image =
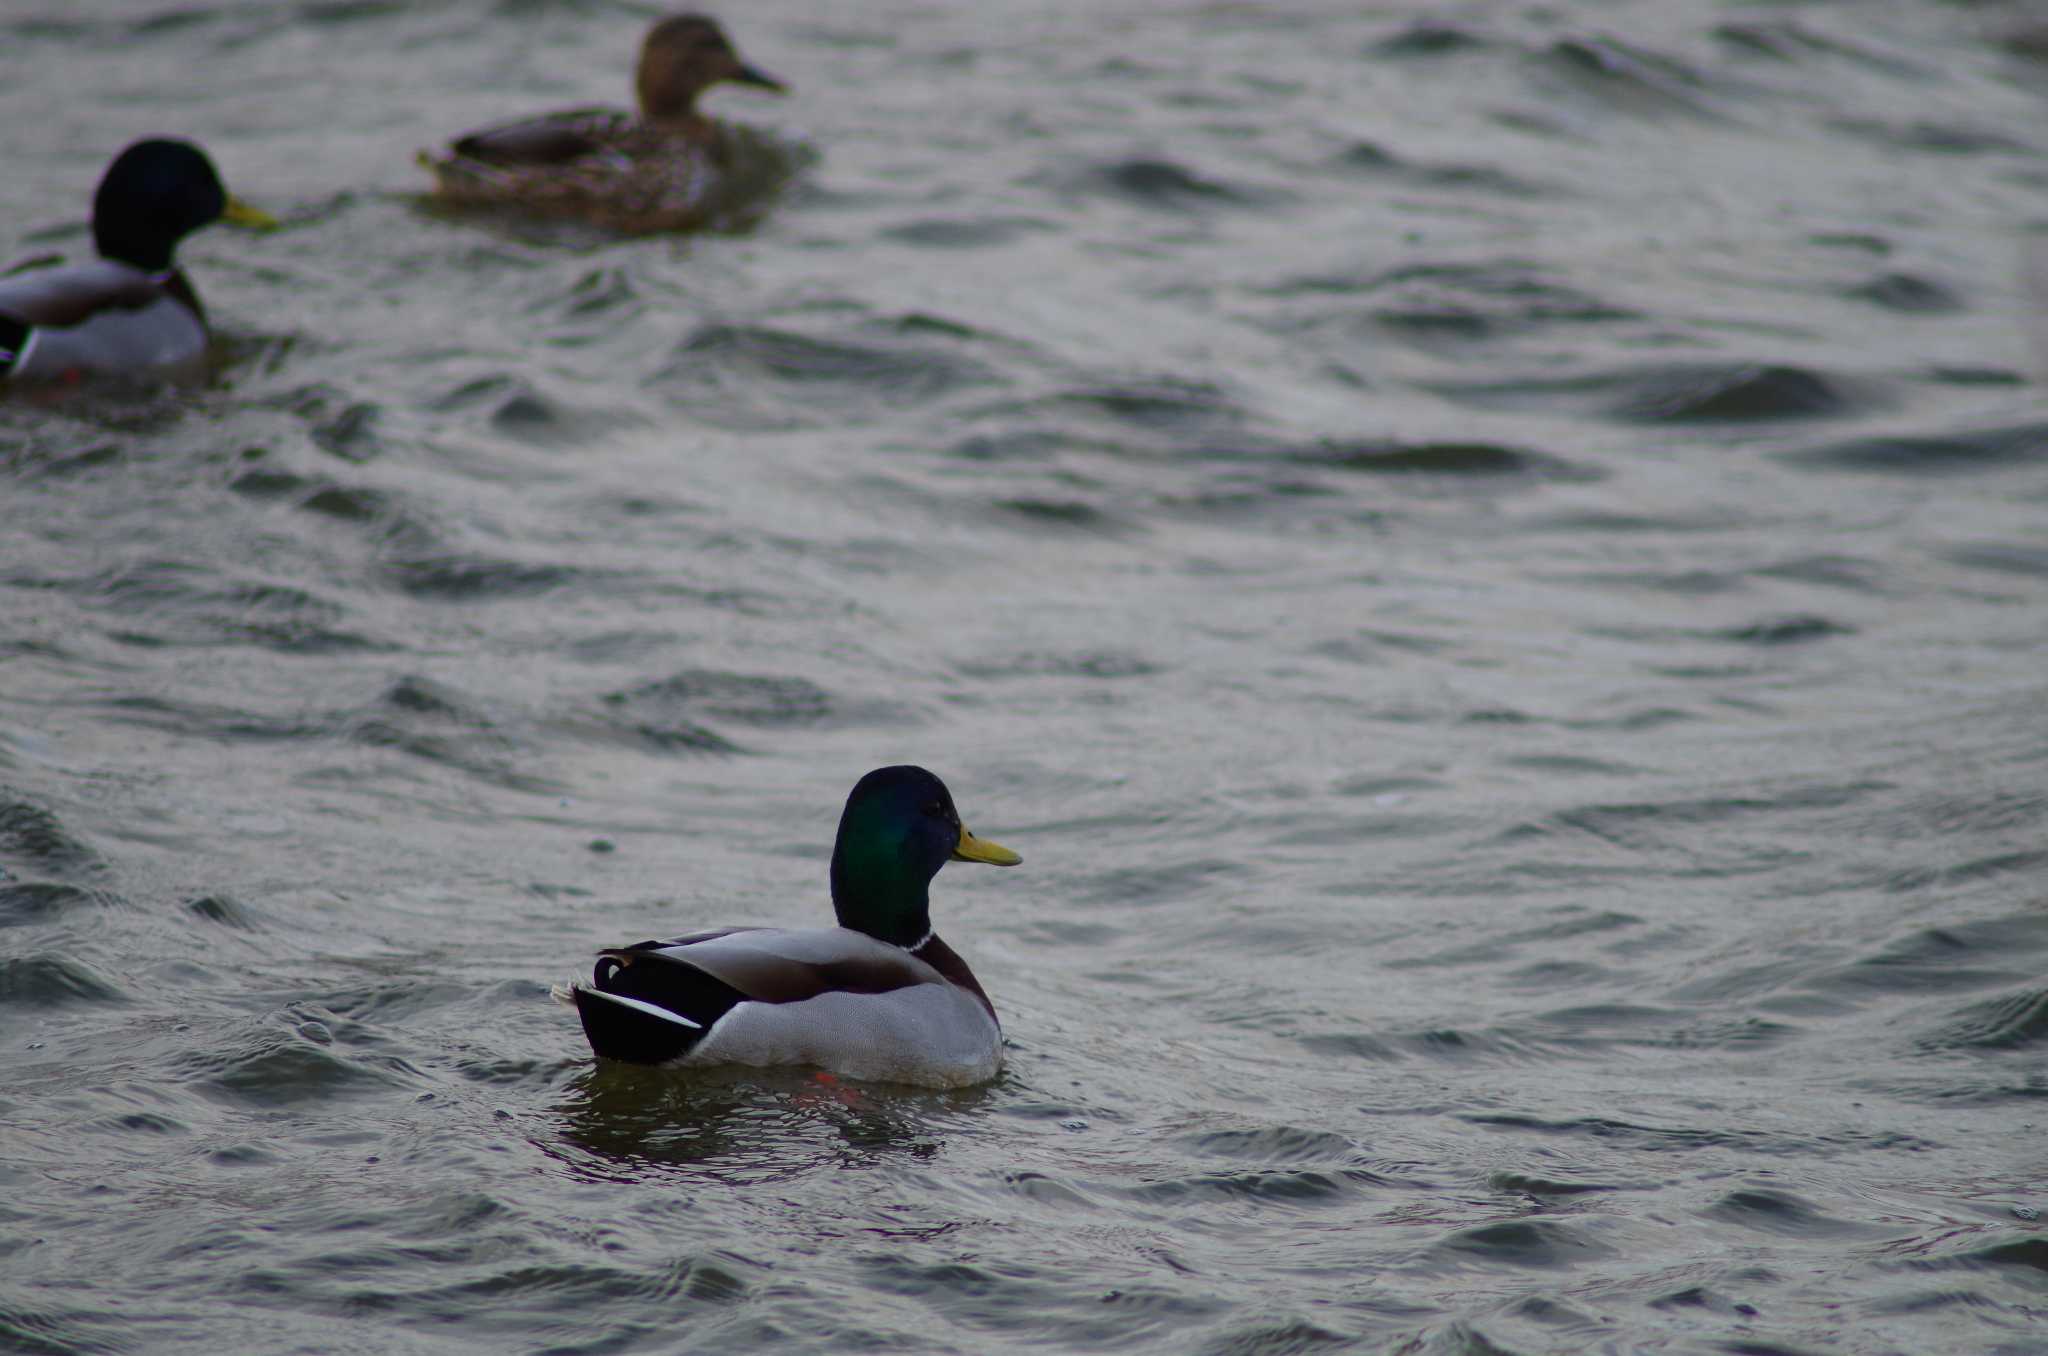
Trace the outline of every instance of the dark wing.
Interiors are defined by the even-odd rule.
[[[593,108],[566,111],[477,131],[460,138],[452,147],[456,155],[494,165],[531,166],[563,164],[603,148],[630,119],[616,110]]]
[[[20,267],[0,277],[0,312],[35,327],[70,328],[110,308],[142,309],[162,298],[167,286],[128,266],[100,260],[67,266]]]
[[[839,930],[798,930],[735,928],[703,933],[664,942],[645,942],[601,953],[593,975],[594,987],[651,1001],[708,1026],[739,1000],[779,1004],[799,1002],[830,992],[878,994],[941,979],[930,966],[897,948]]]

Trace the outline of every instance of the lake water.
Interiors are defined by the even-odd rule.
[[[0,425],[0,1348],[30,1352],[845,1351],[2033,1353],[2048,1350],[2048,342],[2048,16],[2009,3],[1336,3],[753,4],[724,13],[740,50],[794,92],[719,91],[710,105],[795,169],[773,198],[701,236],[624,241],[426,211],[413,151],[516,113],[619,99],[648,8],[612,3],[15,1],[0,20],[0,254],[82,249],[84,206],[112,151],[151,131],[193,135],[284,230],[195,236],[183,256],[223,335],[224,370],[197,394],[8,400]],[[1010,1045],[1002,1079],[964,1094],[599,1067],[548,985],[586,972],[596,947],[734,922],[824,923],[831,830],[857,776],[902,761],[946,777],[969,825],[1024,854],[1016,871],[944,871],[933,914],[994,998]]]

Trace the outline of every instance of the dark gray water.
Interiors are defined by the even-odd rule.
[[[146,131],[195,135],[284,231],[196,237],[185,257],[225,336],[221,378],[200,394],[0,405],[0,1347],[37,1352],[723,1351],[2038,1352],[2048,1348],[2048,425],[2039,320],[2048,213],[2048,44],[2028,9],[1996,4],[814,4],[768,0],[726,13],[741,50],[796,91],[713,99],[799,172],[723,233],[627,242],[425,212],[411,152],[483,121],[616,98],[648,9],[605,3],[197,5],[18,0],[0,21],[3,252],[81,248],[83,204],[111,151]],[[940,771],[972,826],[1025,854],[1016,872],[944,872],[934,912],[1005,1018],[1009,1071],[963,1095],[598,1068],[549,990],[603,945],[730,922],[818,923],[838,805],[861,771],[906,760]]]

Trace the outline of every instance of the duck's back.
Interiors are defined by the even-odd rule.
[[[462,206],[506,208],[541,217],[580,220],[599,227],[631,233],[685,229],[701,225],[713,212],[723,176],[724,147],[717,128],[707,122],[674,127],[649,123],[615,110],[581,109],[486,129],[461,138],[444,159],[421,158],[435,175],[441,200]]]
[[[623,110],[584,107],[498,125],[465,135],[452,145],[455,158],[503,167],[559,165],[627,143],[635,119]]]
[[[204,366],[209,336],[196,298],[178,272],[156,275],[115,260],[99,259],[81,263],[28,269],[0,276],[0,314],[17,320],[27,332],[10,361],[0,361],[0,374],[13,382],[63,381],[84,374],[123,374],[153,376],[196,375]]]

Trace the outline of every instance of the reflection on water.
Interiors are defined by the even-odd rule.
[[[603,1063],[574,1074],[555,1109],[559,1135],[535,1140],[535,1146],[581,1178],[632,1183],[718,1183],[742,1188],[793,1180],[824,1169],[865,1169],[896,1160],[933,1160],[944,1150],[949,1125],[989,1103],[998,1085],[941,1093],[846,1082],[821,1074],[773,1070],[693,1070],[686,1078],[671,1070]]]

